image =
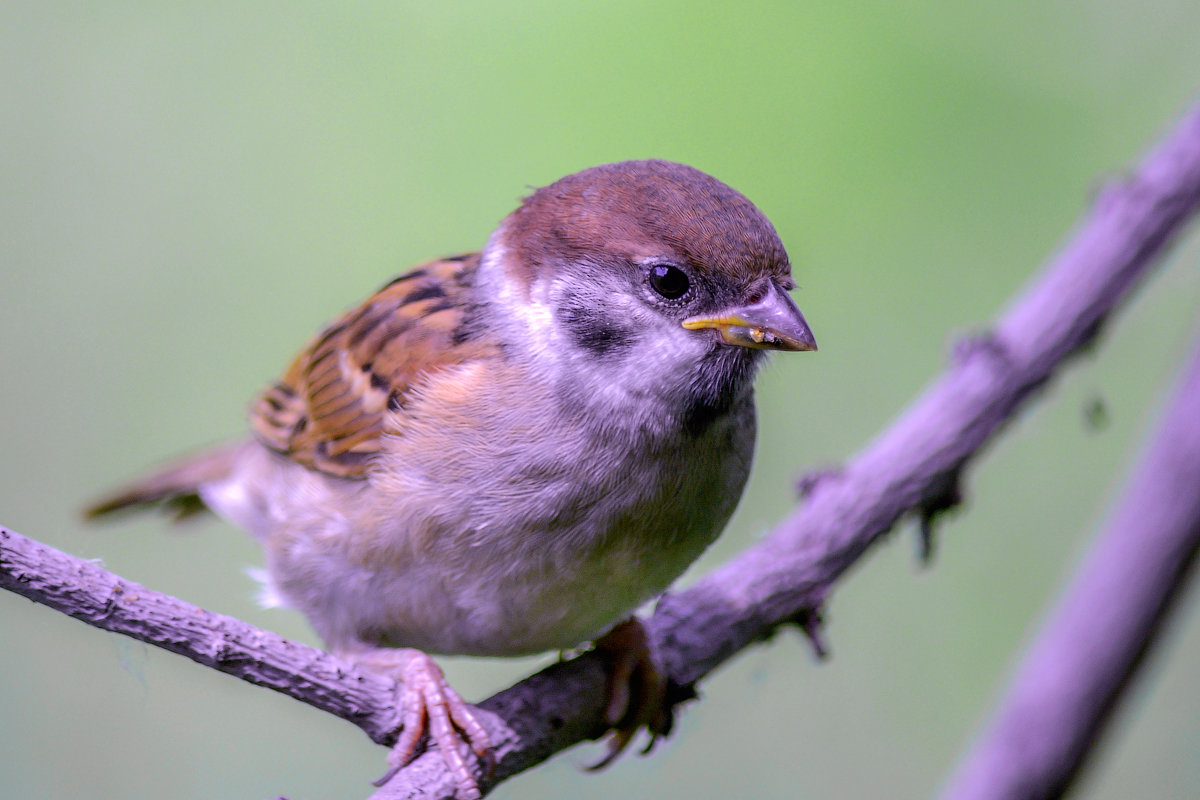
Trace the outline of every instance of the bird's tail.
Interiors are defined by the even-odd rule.
[[[215,448],[189,456],[140,478],[89,505],[84,511],[85,518],[92,520],[118,512],[160,506],[177,521],[207,510],[200,494],[201,485],[222,481],[231,474],[241,442]]]

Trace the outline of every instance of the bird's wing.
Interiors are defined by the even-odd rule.
[[[360,305],[327,327],[297,356],[282,379],[264,391],[251,407],[251,424],[256,435],[266,446],[312,469],[346,478],[365,478],[373,455],[379,452],[388,414],[402,414],[414,385],[424,377],[482,355],[489,349],[472,336],[469,285],[480,260],[478,252],[426,263],[390,282]]]

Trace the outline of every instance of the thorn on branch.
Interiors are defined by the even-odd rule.
[[[1086,327],[1080,335],[1079,343],[1074,350],[1073,353],[1077,355],[1085,355],[1094,352],[1099,342],[1109,315],[1106,313],[1102,313],[1092,322]]]
[[[664,703],[666,710],[664,726],[661,735],[662,739],[668,737],[672,731],[677,717],[677,709],[681,704],[698,699],[699,695],[694,683],[684,684],[678,683],[672,678],[668,676]]]
[[[829,480],[840,477],[843,471],[842,466],[829,466],[808,471],[796,480],[795,489],[798,498],[808,498],[814,493],[819,485]]]
[[[951,361],[955,364],[962,364],[976,357],[987,357],[1002,363],[1008,363],[1010,359],[1007,349],[1001,340],[990,329],[960,336],[953,344],[951,350]]]
[[[917,559],[920,567],[927,567],[931,565],[936,551],[936,533],[933,526],[931,517],[922,514],[919,519],[919,523],[917,535]]]
[[[935,525],[941,516],[959,507],[963,501],[961,466],[944,476],[938,490],[930,495],[916,510],[918,522],[917,557],[921,566],[926,567],[932,563],[936,548]]]
[[[802,630],[810,644],[815,658],[819,661],[825,661],[829,655],[829,648],[824,635],[824,620],[822,604],[801,611],[790,620]]]

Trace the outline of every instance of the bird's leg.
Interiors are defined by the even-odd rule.
[[[634,617],[621,623],[595,642],[595,649],[606,662],[608,673],[604,721],[612,730],[605,757],[589,769],[599,770],[611,763],[624,751],[639,729],[644,726],[652,737],[643,754],[650,751],[659,737],[666,737],[672,726],[672,709],[667,696],[668,685],[666,677],[656,665],[645,629],[638,618]]]
[[[339,657],[393,677],[401,684],[402,724],[399,737],[388,758],[391,768],[375,785],[382,785],[417,755],[419,746],[426,735],[436,744],[447,767],[456,780],[458,800],[476,800],[482,796],[478,779],[466,760],[468,749],[483,763],[485,775],[491,772],[494,761],[488,734],[476,717],[471,706],[448,684],[441,669],[430,656],[419,650],[372,648],[339,652]]]

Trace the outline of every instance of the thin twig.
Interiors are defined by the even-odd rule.
[[[1061,796],[1077,775],[1141,663],[1158,639],[1174,603],[1185,587],[1200,546],[1200,340],[1189,368],[1177,385],[1152,444],[1142,458],[1115,513],[1095,541],[1016,670],[1010,686],[986,731],[966,756],[942,796],[944,800],[1031,800]]]

